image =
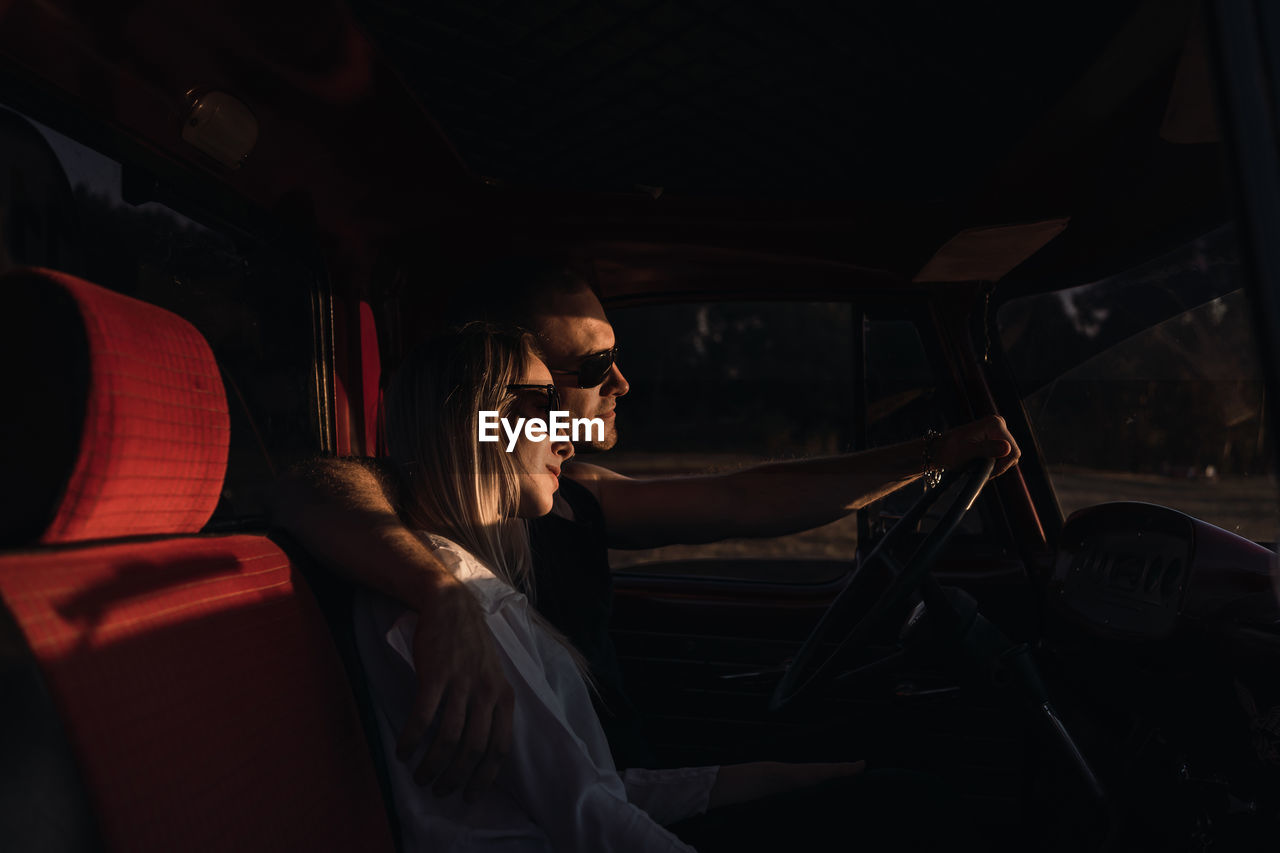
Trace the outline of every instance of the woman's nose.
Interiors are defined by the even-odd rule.
[[[554,453],[563,460],[567,461],[574,456],[575,451],[572,443],[568,441],[553,442],[552,447]]]

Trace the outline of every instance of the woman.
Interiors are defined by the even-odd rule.
[[[514,743],[495,784],[472,803],[457,795],[440,798],[413,782],[410,763],[387,756],[405,850],[634,851],[692,850],[662,826],[719,806],[793,790],[859,772],[862,763],[794,765],[767,762],[731,766],[617,772],[594,709],[582,659],[531,605],[529,544],[523,520],[549,513],[564,463],[574,455],[571,443],[520,439],[511,453],[502,442],[478,442],[479,412],[496,410],[501,418],[547,418],[557,404],[551,378],[528,333],[472,324],[423,344],[402,365],[388,395],[388,447],[405,480],[404,512],[441,559],[479,600],[515,695]],[[390,751],[411,707],[414,681],[410,648],[417,616],[392,600],[368,597],[356,604],[357,637],[380,715],[384,743]]]

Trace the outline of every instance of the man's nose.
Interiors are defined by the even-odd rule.
[[[610,371],[602,385],[602,395],[607,396],[622,396],[628,393],[629,389],[629,384],[618,366],[616,362],[611,366]]]

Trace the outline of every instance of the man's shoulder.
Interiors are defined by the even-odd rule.
[[[603,491],[608,484],[620,482],[630,478],[599,465],[574,460],[565,464],[563,468],[564,478],[561,485],[560,495],[571,504],[589,501],[594,507],[594,513],[599,513],[604,502]]]

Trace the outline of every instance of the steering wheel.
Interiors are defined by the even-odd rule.
[[[921,584],[995,468],[993,459],[983,457],[947,473],[937,487],[927,491],[883,537],[867,558],[863,560],[805,640],[775,688],[769,707],[771,711],[780,711],[834,679],[832,661],[848,652],[859,650],[867,645],[886,616],[899,610]],[[890,553],[892,546],[918,523],[931,506],[957,486],[961,489],[956,498],[904,567]],[[872,588],[884,580],[873,576],[876,565],[889,571],[893,578],[880,594],[871,600]],[[837,648],[815,665],[819,650],[838,642]]]

